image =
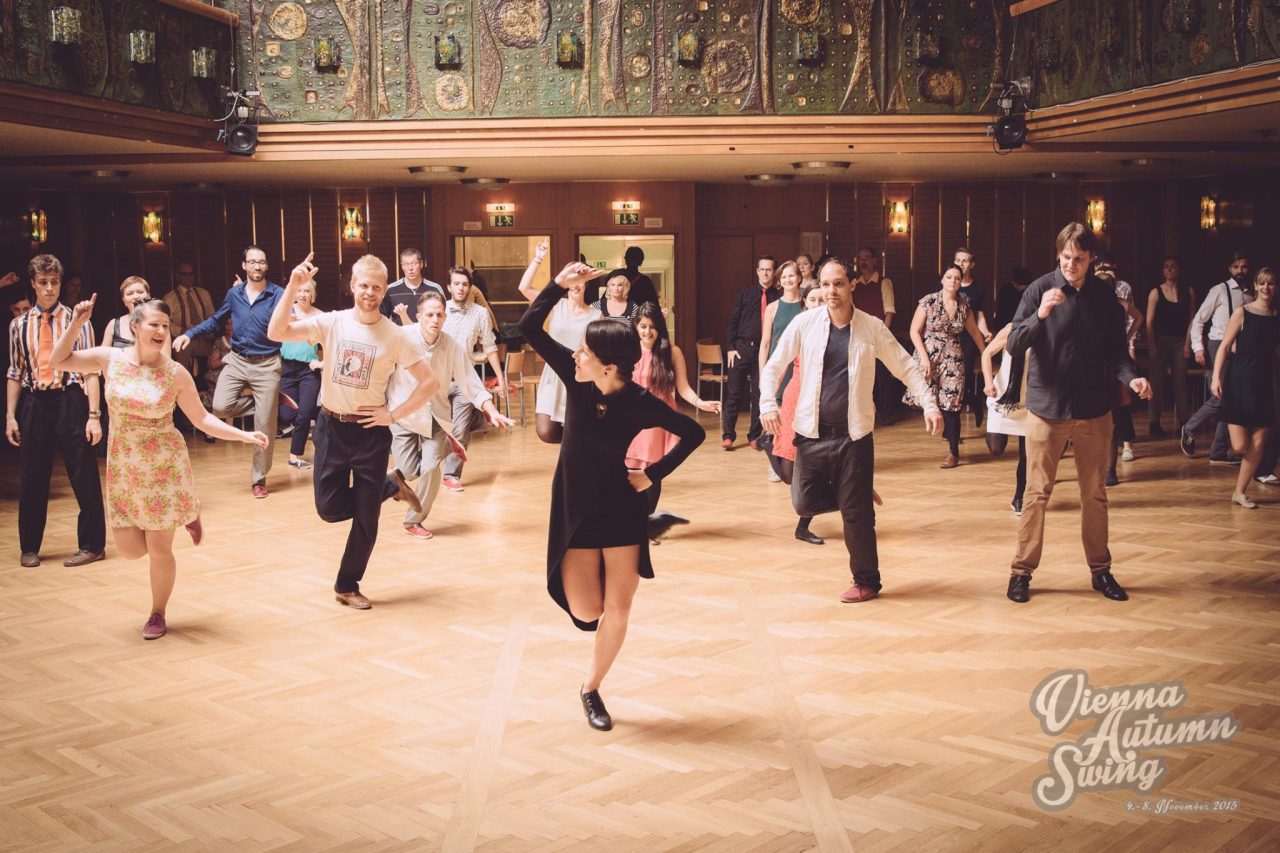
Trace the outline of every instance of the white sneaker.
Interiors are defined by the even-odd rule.
[[[1251,509],[1257,508],[1257,504],[1246,495],[1242,493],[1234,493],[1232,496],[1232,502],[1244,508]]]
[[[1125,462],[1130,462],[1134,460],[1135,456],[1133,449],[1129,447],[1126,447],[1122,449],[1121,460]]]
[[[767,481],[771,483],[781,482],[781,479],[771,466],[769,466],[767,474]]]
[[[1274,474],[1266,474],[1268,475],[1254,477],[1254,480],[1260,484],[1270,486],[1280,486],[1280,479]]]

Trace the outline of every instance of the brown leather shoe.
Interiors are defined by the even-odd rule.
[[[92,552],[83,550],[79,550],[73,555],[64,561],[63,565],[67,567],[78,567],[105,559],[105,552]]]
[[[23,567],[37,567],[41,565],[41,560],[37,553],[31,552],[22,552],[20,560],[20,565]]]
[[[951,469],[958,466],[959,458],[954,454],[949,453],[944,460],[939,466],[942,469]]]
[[[879,591],[871,588],[859,585],[855,583],[841,595],[840,599],[842,603],[858,603],[867,601],[879,596]]]
[[[341,592],[335,593],[335,599],[340,603],[357,610],[366,610],[371,609],[373,603],[359,592],[355,592]]]
[[[409,486],[403,474],[397,469],[393,469],[388,475],[389,479],[397,485],[397,493],[392,496],[394,500],[406,502],[415,513],[421,513],[422,509],[421,503],[413,489]]]

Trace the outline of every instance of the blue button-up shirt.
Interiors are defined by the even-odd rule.
[[[233,326],[231,345],[233,352],[248,356],[262,356],[279,353],[281,344],[268,338],[267,329],[275,306],[285,291],[276,284],[268,282],[263,292],[250,304],[245,285],[237,285],[227,292],[221,304],[213,315],[186,332],[190,339],[222,329],[226,316],[231,315]]]

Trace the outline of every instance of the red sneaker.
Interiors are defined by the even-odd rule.
[[[722,449],[726,451],[732,450],[734,442],[734,440],[729,438],[724,438],[722,441]]]
[[[464,491],[464,488],[459,479],[455,477],[447,476],[442,478],[442,486],[447,490],[455,493]]]
[[[167,630],[164,615],[157,613],[152,613],[143,628],[142,635],[145,640],[152,640],[162,637],[166,634]]]
[[[405,532],[408,536],[417,540],[424,541],[433,538],[433,534],[420,524],[415,523],[404,527]]]
[[[879,596],[879,591],[870,588],[854,584],[840,596],[841,603],[858,603],[867,601]]]
[[[256,499],[265,499],[268,495],[268,490],[264,483],[260,483],[252,485],[252,496]]]

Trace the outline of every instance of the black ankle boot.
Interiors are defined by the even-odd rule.
[[[821,545],[825,544],[825,540],[821,537],[811,532],[807,524],[798,524],[795,530],[795,538],[800,541],[815,545]]]
[[[612,727],[612,720],[598,692],[599,691],[579,692],[585,715],[591,728],[601,731],[609,731]]]

